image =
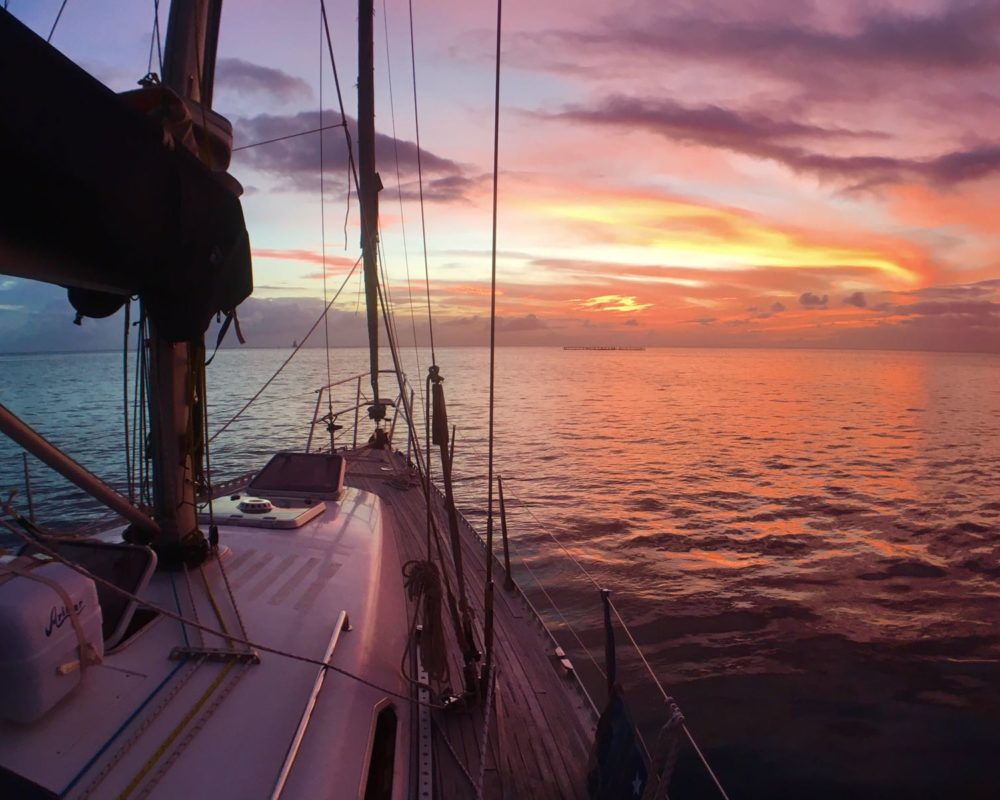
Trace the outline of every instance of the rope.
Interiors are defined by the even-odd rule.
[[[411,60],[415,129],[416,157],[418,176],[419,197],[421,214],[421,227],[423,246],[423,256],[425,271],[425,280],[429,333],[432,358],[432,363],[437,364],[434,341],[433,324],[430,301],[429,274],[425,217],[425,208],[423,188],[421,151],[417,91],[417,81],[415,56],[413,2],[409,0],[409,26],[411,50]]]
[[[68,0],[63,0],[56,17],[53,23],[47,38],[45,42],[50,43],[63,12],[67,4]]]
[[[287,140],[294,138],[343,127],[345,123],[341,122],[315,128],[308,130],[269,139],[233,148],[231,152],[236,152],[258,147]],[[322,104],[319,112],[322,116]]]
[[[243,662],[225,685],[221,686],[221,691],[214,691],[207,706],[187,731],[184,736],[175,746],[168,757],[156,772],[151,776],[137,796],[137,800],[148,797],[153,790],[166,773],[174,764],[241,679],[249,672],[251,664]],[[230,662],[225,671],[236,663]]]
[[[655,752],[651,762],[650,771],[650,777],[656,780],[647,780],[642,800],[668,800],[667,792],[679,754],[680,739],[679,734],[685,718],[675,703],[671,703],[671,716],[663,726],[658,737]]]
[[[64,798],[70,791],[96,762],[118,736],[128,727],[153,699],[187,664],[190,668],[174,682],[169,691],[141,722],[133,733],[110,758],[100,771],[83,790],[78,799],[83,800],[90,797],[107,776],[135,744],[197,671],[205,659],[200,658],[191,663],[185,658],[177,663],[175,667],[126,720],[61,793]]]
[[[473,789],[476,790],[476,781],[468,770],[463,761],[456,751],[445,732],[436,719],[432,718],[433,723],[438,733],[440,740],[444,742],[448,751],[449,751],[458,767]],[[477,798],[481,795],[476,794]]]
[[[337,292],[324,309],[320,316],[313,324],[302,340],[276,371],[244,406],[228,421],[207,440],[210,443],[233,424],[260,396],[278,376],[303,346],[318,326],[326,317],[330,309],[339,297],[347,283],[361,261],[360,256],[355,262]]]
[[[184,729],[214,693],[237,662],[231,659],[216,677],[198,700],[160,744],[118,796],[116,800],[125,800],[134,791],[157,762],[163,755]]]
[[[341,120],[347,145],[349,172],[353,179],[354,185],[360,196],[360,186],[354,156],[354,150],[346,115],[332,44],[332,39],[330,35],[325,3],[325,0],[320,0],[321,14],[323,25],[323,31],[330,59],[341,116]]]
[[[402,572],[407,596],[414,604],[410,636],[402,657],[405,665],[415,633],[415,622],[421,609],[423,612],[423,627],[419,642],[421,662],[430,679],[440,684],[446,682],[449,676],[446,646],[441,618],[442,587],[440,574],[436,565],[430,561],[412,560],[403,565]],[[410,678],[403,669],[404,677]]]
[[[324,307],[327,303],[327,272],[325,226],[325,172],[323,134],[319,135],[319,172],[320,194],[321,245],[322,281]],[[319,128],[323,128],[323,33],[321,28],[319,46]],[[325,357],[327,378],[327,385],[332,384],[330,357],[330,341],[328,315],[324,314],[323,318],[324,322]],[[327,391],[328,410],[331,420],[331,451],[333,448],[333,439],[332,422],[333,414],[331,393]],[[321,9],[321,20],[324,13]]]
[[[326,668],[378,691],[397,698],[408,701],[413,700],[410,696],[382,686],[322,660],[262,644],[233,634],[229,634],[155,604],[110,582],[92,573],[85,568],[66,559],[43,543],[5,521],[0,519],[0,525],[27,543],[37,548],[54,560],[67,566],[87,578],[151,611],[223,639],[229,638],[236,643],[252,649],[297,661]],[[418,704],[425,705],[433,709],[443,709],[442,705],[414,700]]]
[[[480,748],[479,751],[479,766],[478,779],[475,785],[475,795],[477,800],[483,797],[483,786],[486,764],[486,752],[488,745],[490,719],[492,710],[494,693],[496,681],[496,671],[490,671],[490,680],[485,701],[485,706]]]
[[[159,13],[159,0],[154,0],[153,4],[154,8],[154,18],[150,41],[148,62],[147,67],[147,76],[152,72],[154,45],[158,55],[159,72],[161,76],[163,72],[163,65],[161,41],[160,36]]]
[[[489,405],[488,418],[488,460],[487,565],[484,590],[487,594],[486,607],[488,611],[485,636],[488,643],[485,666],[488,673],[492,665],[493,621],[492,607],[488,594],[492,591],[493,559],[494,500],[493,481],[494,459],[495,383],[496,299],[496,266],[498,199],[498,166],[499,132],[502,0],[497,0],[496,60],[495,73],[493,179],[492,209],[491,288],[490,325]]]
[[[126,475],[128,479],[128,495],[130,504],[135,505],[135,496],[131,479],[132,471],[132,464],[130,443],[129,410],[128,376],[129,370],[128,359],[129,349],[129,332],[131,324],[131,298],[128,298],[125,304],[124,313],[123,354],[123,366],[122,370],[123,380],[123,406],[125,458]]]
[[[660,692],[668,708],[676,706],[674,699],[666,692],[617,608],[609,597],[609,603],[623,629],[635,648],[639,656]],[[686,723],[682,718],[680,724],[681,729],[698,756],[702,763],[724,800],[730,800],[724,788],[695,740]]]

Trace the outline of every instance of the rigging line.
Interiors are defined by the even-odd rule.
[[[65,8],[69,0],[63,0],[47,38],[45,42],[50,43]]]
[[[322,279],[324,306],[327,302],[327,269],[326,258],[325,213],[324,158],[323,133],[319,135],[319,164],[321,235],[322,273]],[[323,74],[324,70],[323,55],[323,35],[321,29],[319,48],[319,128],[323,128]],[[330,345],[328,315],[324,314],[325,357],[328,386],[332,382],[330,359]],[[327,391],[328,409],[332,422],[332,400],[331,393]],[[333,436],[331,430],[331,450]],[[321,18],[325,12],[321,12]]]
[[[159,14],[159,0],[154,0],[155,19],[155,23],[154,27],[155,33],[158,62],[161,78],[163,73],[163,60],[161,34],[161,30]]]
[[[493,484],[494,466],[495,378],[496,302],[496,267],[498,200],[498,168],[499,134],[502,0],[497,0],[497,20],[495,74],[493,166],[491,276],[489,389],[488,434],[488,472],[487,481],[488,501],[487,524],[487,567],[485,579],[485,592],[492,592],[493,568],[494,488]],[[487,630],[487,641],[492,645],[492,609],[486,622]],[[485,670],[489,671],[492,665],[491,647],[487,647]]]
[[[156,30],[158,19],[158,0],[154,0],[154,22],[151,30],[147,68],[147,74],[152,72],[153,55],[156,41]]]
[[[350,210],[350,202],[352,181],[360,199],[360,187],[357,169],[354,159],[353,144],[348,124],[332,45],[325,4],[325,0],[320,0],[321,12],[325,37],[331,64],[346,142],[348,159],[348,176],[347,199],[344,224],[345,250],[347,249],[347,229]],[[361,224],[363,233],[368,224],[362,213]],[[368,240],[368,236],[362,236],[364,241]],[[378,398],[374,398],[376,403]]]
[[[130,443],[131,434],[129,424],[129,400],[128,383],[129,365],[128,361],[129,349],[129,334],[131,323],[131,298],[128,298],[125,303],[124,316],[123,349],[123,364],[122,368],[123,384],[123,410],[126,477],[128,485],[128,495],[130,504],[135,505],[135,497],[131,479],[132,471],[132,463]]]
[[[65,558],[38,539],[0,518],[0,525],[49,557],[83,576],[147,609],[221,639],[230,639],[234,642],[256,650],[292,660],[319,666],[342,675],[385,694],[434,709],[444,709],[442,705],[413,698],[408,694],[404,694],[380,685],[320,659],[261,644],[233,634],[229,634],[155,604],[91,572],[84,567]]]
[[[576,640],[580,647],[594,665],[597,670],[602,676],[606,677],[605,671],[599,664],[576,630],[565,616],[530,565],[528,559],[520,551],[515,551],[514,555],[528,572],[531,577],[548,602],[552,609],[560,619]],[[535,521],[540,526],[542,525],[522,500],[514,492],[508,492]],[[467,446],[471,452],[482,458],[483,454],[475,445],[469,444]]]
[[[149,53],[147,67],[147,75],[152,73],[154,47],[157,53],[159,73],[162,77],[163,68],[162,49],[160,36],[159,13],[159,0],[153,0],[154,10],[154,19],[150,38]]]
[[[360,187],[357,168],[354,158],[354,149],[346,114],[332,44],[332,39],[330,34],[325,4],[325,0],[320,0],[321,11],[323,24],[323,30],[331,63],[340,112],[347,145],[349,170],[356,190],[360,197]]]
[[[409,25],[411,52],[411,64],[414,108],[416,155],[419,195],[421,215],[421,229],[423,245],[423,256],[425,271],[425,283],[427,302],[428,321],[432,363],[437,364],[436,360],[430,299],[429,278],[425,216],[425,208],[423,188],[421,152],[418,109],[413,14],[413,2],[409,0]]]
[[[288,357],[250,400],[227,422],[208,439],[210,443],[236,421],[259,397],[278,376],[304,345],[315,330],[325,318],[333,304],[336,302],[347,283],[361,262],[361,256],[356,261],[333,297],[326,306],[320,316]]]
[[[640,658],[648,670],[668,707],[676,702],[669,696],[656,676],[638,644],[614,603],[609,599],[609,603],[623,629],[638,653]],[[721,783],[695,740],[686,723],[682,722],[681,727],[690,743],[724,800],[729,800],[728,796]]]
[[[387,18],[388,14],[386,0],[383,0],[383,18],[386,48],[387,79],[390,103],[390,111],[393,139],[393,147],[397,185],[397,195],[400,211],[400,225],[409,300],[409,307],[417,374],[422,374],[422,369],[420,361],[415,321],[416,309],[413,297],[411,276],[405,228],[405,218],[402,194],[402,184],[399,163],[398,142],[394,106],[394,94],[392,86],[390,46]],[[423,385],[420,383],[421,401],[423,401]]]
[[[261,146],[279,142],[298,137],[322,132],[328,130],[339,128],[345,125],[341,122],[315,128],[308,130],[269,139],[233,148],[231,152],[236,152],[254,148]],[[322,116],[322,107],[320,110],[320,116]]]
[[[544,586],[541,581],[530,566],[526,557],[518,553],[517,557],[521,564],[528,572],[539,589],[548,601],[552,608],[569,631],[602,677],[606,678],[606,672],[600,665],[588,647],[584,644],[580,635],[568,620]]]
[[[393,299],[391,285],[388,279],[388,273],[386,265],[386,261],[381,229],[381,225],[379,228],[378,247],[380,255],[378,266],[381,274],[381,278],[382,282],[385,287],[385,293],[389,306],[389,312],[386,318],[393,328],[393,335],[398,344],[399,338],[398,329],[395,317],[395,302]]]
[[[566,554],[588,580],[600,591],[602,588],[570,551],[537,517],[531,510],[515,493],[511,492],[511,496],[519,502],[521,506],[536,523]],[[609,603],[616,616],[665,701],[669,704],[672,700],[665,690],[635,639],[630,629],[621,615],[613,601],[609,597]],[[696,752],[699,758],[725,800],[728,800],[728,796],[686,724],[681,725],[687,738]]]

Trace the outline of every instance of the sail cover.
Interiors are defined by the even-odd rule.
[[[252,290],[250,249],[241,206],[225,176],[210,170],[182,146],[175,146],[160,124],[129,105],[7,13],[0,10],[0,217],[0,273],[122,296],[139,295],[160,335],[171,341],[194,340],[203,334],[214,314],[233,310]]]

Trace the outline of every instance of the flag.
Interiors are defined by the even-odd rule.
[[[591,752],[587,780],[589,797],[594,800],[638,800],[642,797],[649,774],[648,760],[625,702],[623,690],[617,679],[614,634],[611,623],[609,591],[603,590],[601,594],[604,607],[606,668],[608,680],[608,700],[598,722],[594,745]]]

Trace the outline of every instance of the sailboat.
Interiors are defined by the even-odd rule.
[[[82,316],[106,316],[136,294],[141,299],[149,420],[150,500],[124,498],[0,405],[0,430],[121,516],[126,524],[89,538],[54,538],[7,504],[2,523],[25,547],[0,563],[0,798],[255,798],[666,797],[666,780],[607,715],[595,749],[598,711],[569,661],[503,563],[455,507],[450,483],[451,457],[443,390],[435,365],[428,381],[443,490],[430,479],[431,440],[422,446],[411,393],[398,367],[384,372],[378,361],[377,176],[375,172],[371,0],[360,0],[358,154],[372,371],[357,378],[356,402],[344,408],[318,405],[305,451],[278,453],[251,475],[225,483],[213,482],[208,461],[204,332],[214,315],[231,318],[252,289],[249,242],[235,180],[227,174],[233,129],[210,105],[221,0],[176,0],[171,5],[163,79],[117,96],[0,10],[0,73],[16,68],[34,77],[31,84],[6,80],[0,90],[0,157],[8,170],[0,232],[0,272],[68,286],[70,300]],[[600,778],[602,754],[625,748],[616,758],[633,772],[617,783]],[[335,438],[345,414],[355,417],[353,445],[339,449]],[[363,380],[371,381],[371,400],[360,402]],[[367,424],[371,434],[358,446],[358,427]],[[502,575],[505,589],[493,591],[493,574]],[[384,375],[397,379],[387,398]]]

